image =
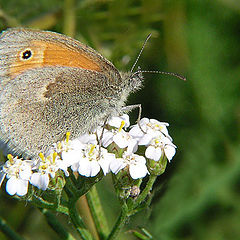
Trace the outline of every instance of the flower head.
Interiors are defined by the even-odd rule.
[[[12,195],[15,194],[22,196],[26,194],[28,189],[28,182],[40,189],[45,190],[48,188],[51,178],[55,178],[57,171],[61,170],[65,173],[65,177],[69,176],[68,168],[71,167],[72,171],[78,172],[81,175],[88,177],[95,177],[102,170],[104,176],[111,171],[116,174],[121,170],[125,176],[125,173],[133,179],[137,179],[145,177],[151,170],[149,163],[153,159],[152,163],[160,164],[162,159],[167,163],[166,158],[170,161],[176,153],[176,146],[172,143],[172,139],[169,135],[167,129],[168,123],[158,121],[154,119],[143,118],[135,125],[128,132],[129,122],[129,116],[125,114],[119,117],[114,117],[109,120],[105,126],[98,127],[91,133],[87,133],[73,140],[70,140],[70,133],[66,132],[66,140],[53,144],[53,146],[46,155],[39,154],[39,160],[29,161],[24,161],[16,157],[14,159],[11,155],[0,172],[0,186],[5,176],[8,180],[6,187],[8,193]],[[146,165],[146,160],[144,156],[136,154],[139,145],[146,145],[145,155],[150,161],[148,161],[149,170]],[[117,159],[116,156],[122,156]]]
[[[112,160],[115,159],[115,155],[111,153],[108,153],[107,149],[101,148],[100,152],[99,153],[99,148],[98,144],[97,146],[93,144],[86,144],[84,148],[82,150],[82,154],[81,158],[78,162],[77,170],[79,174],[87,177],[93,177],[97,175],[100,171],[102,169],[105,176],[110,170],[109,165]],[[71,169],[76,170],[76,165]]]
[[[170,161],[175,154],[176,152],[176,146],[172,143],[170,139],[166,137],[162,134],[159,134],[159,135],[152,139],[150,143],[149,143],[145,152],[145,155],[146,157],[155,161],[159,161],[162,155],[165,154],[165,155],[169,161]]]
[[[130,154],[124,153],[122,157],[123,158],[117,158],[112,161],[110,165],[110,168],[113,173],[117,174],[118,172],[126,167],[128,168],[130,176],[134,179],[142,178],[144,177],[149,173],[146,166],[146,159],[142,156],[135,154]]]
[[[17,194],[18,196],[22,196],[26,194],[28,190],[28,185],[30,178],[32,174],[32,170],[31,161],[19,159],[18,157],[13,157],[13,156],[9,154],[8,156],[8,160],[3,167],[3,171],[8,179],[6,186],[6,191],[11,195]]]
[[[127,152],[130,153],[136,152],[138,147],[137,140],[132,137],[129,133],[124,130],[125,129],[130,125],[129,120],[129,116],[125,114],[122,116],[118,117],[114,117],[109,120],[108,123],[111,126],[115,128],[110,131],[105,131],[103,135],[103,142],[104,142],[103,146],[106,147],[112,143],[112,142],[116,143],[119,148],[127,148]]]
[[[149,144],[152,139],[156,136],[160,134],[160,133],[164,135],[171,140],[172,140],[169,134],[168,133],[167,126],[169,126],[169,124],[164,122],[160,122],[154,119],[152,119],[144,118],[140,120],[138,124],[134,125],[130,131],[129,134],[135,138],[138,139],[139,145],[145,145]]]
[[[33,173],[30,180],[31,184],[39,188],[39,189],[46,190],[49,184],[50,178],[54,178],[56,173],[60,167],[62,167],[62,161],[59,157],[56,152],[52,152],[54,153],[50,153],[46,158],[41,152],[39,155],[39,160],[38,165],[37,165],[34,170],[37,171]]]

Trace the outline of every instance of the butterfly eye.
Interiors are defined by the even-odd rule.
[[[29,49],[25,49],[25,50],[21,52],[20,56],[21,60],[27,60],[31,58],[33,54],[32,52],[33,51]]]

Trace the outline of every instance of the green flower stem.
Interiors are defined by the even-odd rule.
[[[75,198],[77,198],[76,193],[77,191],[78,193],[78,190],[75,186],[74,184],[69,177],[67,178],[66,179],[66,183],[64,189],[70,199]]]
[[[34,194],[32,201],[32,205],[33,203],[36,207],[46,209],[52,209],[58,212],[62,213],[66,215],[70,215],[69,214],[68,208],[62,205],[55,206],[57,205],[53,203],[49,203],[49,202],[42,199],[43,198],[38,197],[35,195]]]
[[[68,205],[69,215],[73,224],[75,227],[80,237],[84,240],[88,240],[92,239],[92,237],[88,230],[86,228],[81,217],[80,216],[76,208],[76,201],[77,201],[79,197],[77,193],[77,187],[76,189],[72,182],[69,178],[67,178],[65,187],[64,188],[65,191],[68,196],[69,202],[68,200]]]
[[[18,240],[24,240],[24,238],[23,238],[19,235],[11,228],[7,225],[6,221],[4,220],[0,217],[0,230],[9,238],[7,239]]]
[[[127,201],[127,205],[126,203],[123,203],[120,216],[119,217],[113,229],[108,238],[108,240],[115,240],[119,232],[123,227],[127,219],[132,215],[137,212],[136,208],[146,199],[148,195],[151,190],[154,183],[157,177],[157,175],[150,175],[146,186],[142,192],[138,197],[136,200]]]
[[[93,239],[98,240],[100,240],[99,235],[96,228],[95,223],[93,219],[91,211],[89,207],[88,201],[87,200],[86,195],[83,196],[79,199],[76,206],[81,216],[84,220],[84,223],[89,232],[92,234]]]
[[[116,239],[116,238],[118,235],[121,229],[124,227],[125,223],[128,218],[128,208],[126,204],[127,203],[123,203],[120,215],[116,223],[107,239],[108,240],[112,240]]]
[[[75,206],[76,201],[70,201],[69,204],[69,214],[72,222],[80,236],[82,240],[89,240],[93,239],[90,233],[89,232],[86,228],[80,216],[79,215]]]
[[[100,176],[93,178],[88,178],[80,176],[78,177],[77,181],[83,183],[83,184],[77,186],[77,188],[80,190],[77,190],[75,195],[79,197],[78,198],[82,196],[88,192],[91,188],[93,186],[102,179],[104,175],[102,173],[102,176]]]
[[[95,184],[91,189],[86,195],[89,207],[91,211],[92,215],[97,231],[99,235],[100,239],[106,239],[107,236],[109,232],[109,229],[105,215],[100,201],[97,190]]]
[[[46,218],[48,223],[54,231],[58,234],[61,239],[70,240],[75,240],[75,238],[67,231],[64,228],[59,222],[57,219],[54,214],[52,214],[49,210],[45,209],[40,209],[43,214],[44,214]]]
[[[149,179],[146,186],[142,192],[134,202],[132,209],[133,208],[134,208],[141,204],[146,198],[148,194],[149,194],[152,189],[152,187],[155,181],[156,181],[157,175],[151,175],[150,174]]]

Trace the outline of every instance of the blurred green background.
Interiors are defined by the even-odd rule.
[[[170,123],[169,132],[178,148],[177,154],[154,186],[156,191],[151,208],[146,210],[130,219],[127,229],[145,228],[152,233],[154,239],[218,239],[240,239],[240,139],[239,135],[240,113],[240,0],[200,0],[87,0],[83,1],[71,0],[62,1],[56,0],[0,0],[0,29],[4,30],[8,27],[21,26],[52,30],[70,35],[96,49],[115,64],[117,68],[123,71],[130,70],[147,35],[152,32],[152,36],[144,50],[138,64],[144,70],[159,70],[180,73],[188,78],[185,82],[173,77],[156,74],[145,74],[145,85],[143,89],[129,98],[129,104],[141,103],[143,108],[143,116]],[[1,189],[0,198],[0,215],[18,232],[28,239],[33,239],[36,235],[41,240],[58,239],[57,235],[47,227],[47,223],[41,213],[24,202],[16,201]],[[119,204],[113,193],[110,178],[98,184],[110,225],[115,221],[119,211]],[[125,233],[118,239],[136,239],[129,233]],[[132,112],[132,118],[136,120],[137,112]],[[68,219],[59,215],[70,227]],[[5,239],[1,234],[0,239]]]

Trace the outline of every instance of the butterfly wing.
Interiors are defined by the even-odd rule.
[[[0,75],[2,83],[6,83],[21,73],[29,69],[48,66],[58,66],[75,67],[100,72],[105,75],[111,80],[113,84],[120,84],[121,80],[120,74],[113,64],[98,53],[93,49],[69,37],[53,32],[33,30],[21,28],[14,28],[3,32],[0,37]]]
[[[13,153],[21,154],[32,157],[37,155],[41,151],[45,153],[51,144],[62,139],[67,131],[70,131],[73,137],[78,136],[97,126],[103,119],[118,112],[121,104],[116,107],[116,101],[113,97],[113,90],[117,89],[121,79],[120,75],[114,66],[99,54],[92,49],[72,39],[56,33],[21,29],[16,29],[4,32],[0,38],[0,79],[1,83],[0,102],[0,129],[1,139]]]

